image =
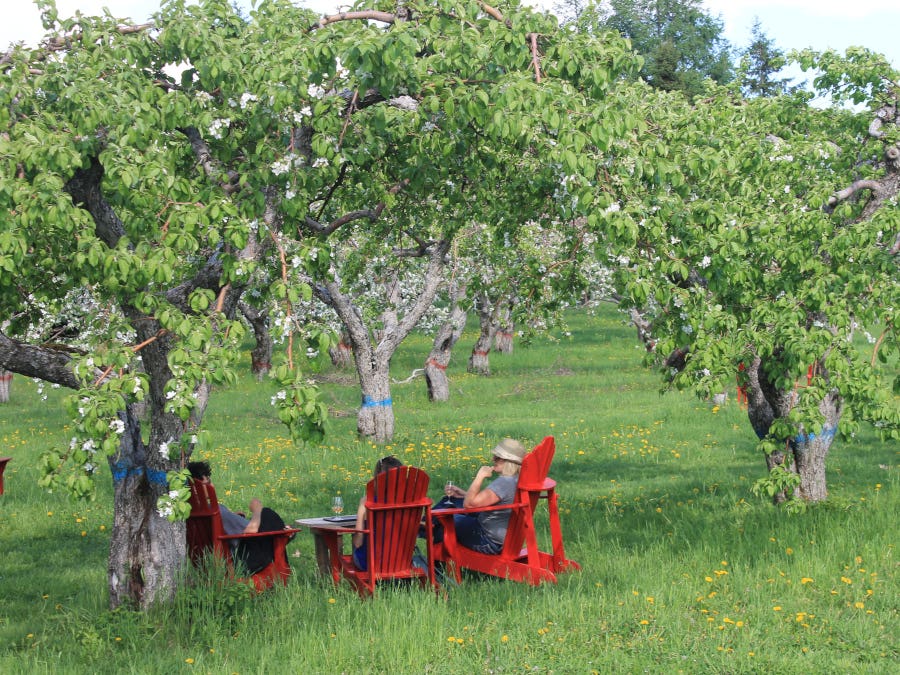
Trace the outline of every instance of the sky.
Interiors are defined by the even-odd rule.
[[[900,20],[900,1],[889,0],[705,0],[703,4],[711,15],[724,19],[724,36],[734,47],[743,48],[750,44],[753,21],[758,17],[765,34],[783,51],[808,47],[818,50],[832,48],[842,52],[849,46],[863,46],[885,55],[895,68],[900,69],[900,41],[896,36]],[[3,19],[0,23],[0,51],[12,42],[22,40],[31,45],[39,41],[43,33],[39,13],[32,0],[4,0]],[[78,9],[87,14],[100,14],[105,6],[118,18],[128,17],[138,23],[145,21],[159,6],[161,0],[56,0],[61,16],[70,16]],[[327,14],[342,4],[339,0],[295,0],[299,3]],[[242,5],[250,7],[250,0],[240,0]],[[538,3],[553,0],[534,0]]]

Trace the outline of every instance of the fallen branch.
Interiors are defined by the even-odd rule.
[[[410,382],[414,379],[420,375],[424,373],[424,369],[414,369],[411,374],[407,379],[403,380],[397,380],[393,378],[391,379],[392,383],[397,384],[405,384]]]

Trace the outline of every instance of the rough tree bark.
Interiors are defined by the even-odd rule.
[[[465,297],[466,289],[466,283],[458,282],[452,285],[450,291],[451,308],[447,318],[440,327],[434,339],[433,346],[425,363],[424,373],[428,391],[429,401],[449,401],[449,381],[446,372],[451,356],[452,350],[465,328],[467,313],[465,309],[461,307],[460,300]]]
[[[0,367],[0,403],[8,403],[10,399],[11,387],[11,382],[14,374]]]
[[[769,470],[778,465],[798,474],[801,480],[796,496],[811,502],[827,499],[827,486],[825,468],[826,458],[840,421],[842,408],[841,397],[835,392],[830,390],[819,403],[819,409],[825,420],[822,430],[818,434],[801,428],[797,436],[786,442],[784,450],[767,454],[765,458]],[[799,394],[795,389],[785,390],[776,388],[766,373],[761,359],[757,356],[745,371],[747,384],[745,388],[748,406],[748,416],[755,432],[759,438],[765,437],[776,419],[786,418],[799,401]],[[782,492],[774,495],[773,500],[777,504],[785,501],[790,496]],[[820,373],[827,378],[827,372],[821,371],[821,364],[817,364]]]
[[[499,310],[499,304],[492,304],[486,294],[480,293],[478,298],[477,309],[479,320],[480,332],[469,359],[467,368],[468,372],[484,375],[490,375],[489,353],[496,329],[497,323],[496,317]]]
[[[495,332],[494,346],[497,352],[507,354],[511,354],[513,350],[513,334],[512,309],[513,301],[503,304],[499,314],[497,326]]]
[[[239,306],[241,312],[251,326],[254,334],[255,342],[254,346],[251,350],[251,371],[258,381],[262,381],[271,368],[271,360],[273,349],[273,342],[269,328],[269,319],[268,312],[264,309],[258,309],[242,301]]]
[[[345,369],[350,367],[353,362],[352,358],[353,356],[351,342],[349,335],[346,330],[342,330],[339,337],[339,341],[336,346],[329,348],[329,355],[333,366],[340,369]]]

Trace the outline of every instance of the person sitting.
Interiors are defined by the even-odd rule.
[[[361,571],[366,571],[368,567],[368,536],[362,532],[357,532],[352,535],[353,559],[354,566]],[[374,468],[373,477],[391,469],[404,466],[402,462],[394,456],[390,455],[377,461]],[[354,529],[361,530],[366,528],[366,516],[367,510],[365,506],[366,499],[365,494],[360,500]]]
[[[499,442],[492,452],[492,465],[480,467],[467,490],[452,485],[445,487],[445,497],[432,510],[451,508],[473,508],[512,504],[515,497],[521,463],[527,451],[524,445],[514,439],[506,438]],[[454,527],[457,541],[464,546],[482,553],[498,554],[502,549],[511,513],[509,509],[498,509],[479,513],[454,515]],[[481,484],[495,472],[500,475],[484,488]],[[440,541],[443,531],[436,533],[435,540]]]
[[[261,500],[254,497],[249,502],[250,519],[245,514],[232,511],[219,502],[219,511],[222,527],[226,535],[233,535],[274,532],[287,528],[282,518],[272,509],[263,506]],[[242,540],[233,540],[229,542],[233,558],[241,562],[251,575],[269,565],[274,559],[274,548],[270,537]],[[208,462],[197,461],[188,463],[187,467],[194,482],[211,483],[211,470]]]
[[[249,504],[250,516],[249,520],[244,513],[234,512],[219,502],[219,508],[223,529],[227,535],[234,535],[248,533],[256,533],[260,531],[260,527],[263,507],[261,501],[257,498],[252,498]],[[191,474],[192,480],[205,483],[211,483],[211,470],[208,462],[195,461],[188,463],[187,467]]]

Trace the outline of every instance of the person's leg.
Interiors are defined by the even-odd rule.
[[[250,521],[246,518],[231,511],[226,507],[220,504],[219,508],[223,529],[227,535],[243,534]]]
[[[476,551],[489,554],[498,554],[502,548],[492,541],[487,535],[481,525],[477,516],[473,515],[459,514],[454,517],[454,524],[458,542],[467,547]]]

